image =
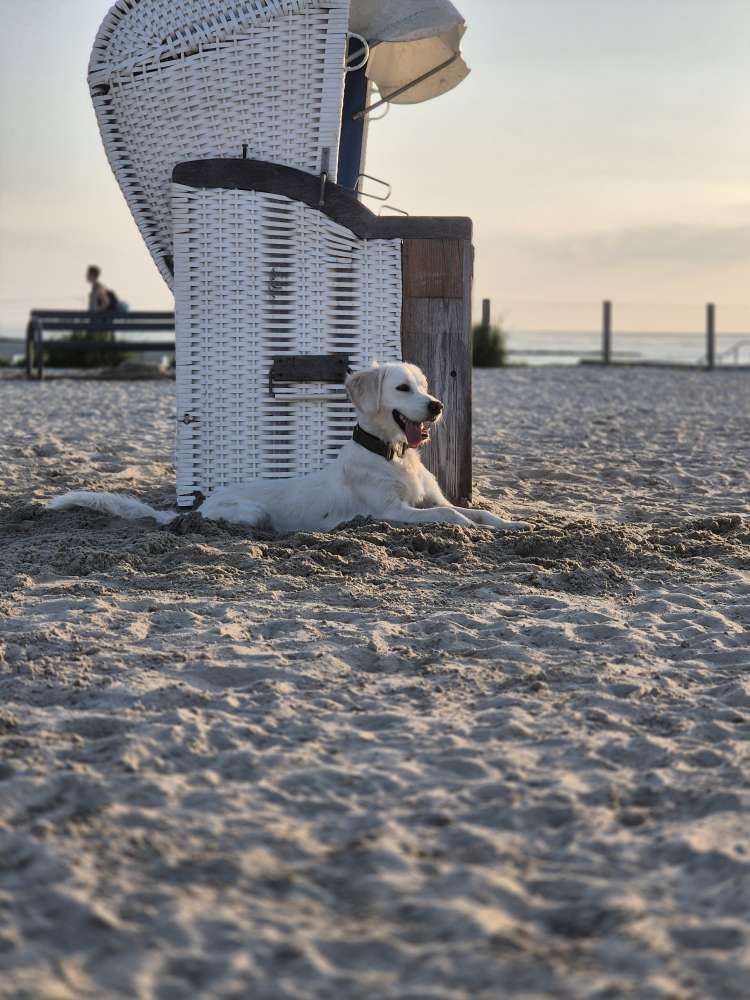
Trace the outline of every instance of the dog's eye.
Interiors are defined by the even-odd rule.
[[[397,391],[408,392],[412,391],[411,390],[411,386],[407,384],[403,384],[396,387]]]

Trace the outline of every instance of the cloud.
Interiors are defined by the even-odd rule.
[[[556,258],[563,258],[583,266],[612,266],[626,264],[699,264],[703,266],[718,266],[750,260],[750,225],[716,226],[665,223],[550,239],[521,237],[522,243],[528,249]]]

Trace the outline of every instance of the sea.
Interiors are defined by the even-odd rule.
[[[571,331],[559,332],[553,331],[511,330],[505,334],[509,363],[528,365],[562,365],[579,364],[582,360],[594,361],[601,358],[602,342],[601,332]],[[647,333],[643,332],[619,334],[615,332],[612,337],[612,357],[613,361],[698,365],[706,363],[706,338],[704,333]],[[716,362],[723,365],[750,364],[750,332],[744,335],[740,333],[716,334]]]
[[[601,333],[592,331],[565,331],[522,329],[511,328],[505,333],[509,364],[536,366],[545,365],[574,365],[584,361],[594,361],[601,357]],[[612,340],[612,356],[614,361],[629,362],[670,363],[696,365],[704,363],[706,351],[705,335],[701,333],[640,332],[618,334],[615,330]],[[717,363],[723,365],[750,364],[750,330],[746,335],[739,332],[717,334],[716,344]],[[0,360],[11,361],[22,355],[24,350],[24,324],[0,323]],[[164,334],[154,334],[154,339],[163,339]],[[138,339],[148,339],[148,335],[137,334]]]

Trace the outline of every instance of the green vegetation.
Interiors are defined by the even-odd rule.
[[[474,367],[501,367],[506,365],[507,359],[505,335],[501,327],[477,325],[473,328],[472,347],[472,362]]]
[[[57,345],[63,343],[88,342],[111,343],[114,334],[108,330],[96,331],[75,331],[56,341],[47,341],[44,348],[45,354],[45,366],[53,368],[81,368],[85,369],[115,367],[127,359],[129,355],[124,351],[117,350],[97,351],[95,346],[88,350],[69,350]]]

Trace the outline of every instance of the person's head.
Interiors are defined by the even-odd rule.
[[[93,265],[88,267],[86,274],[86,280],[90,283],[94,284],[98,281],[101,273],[100,267]]]

